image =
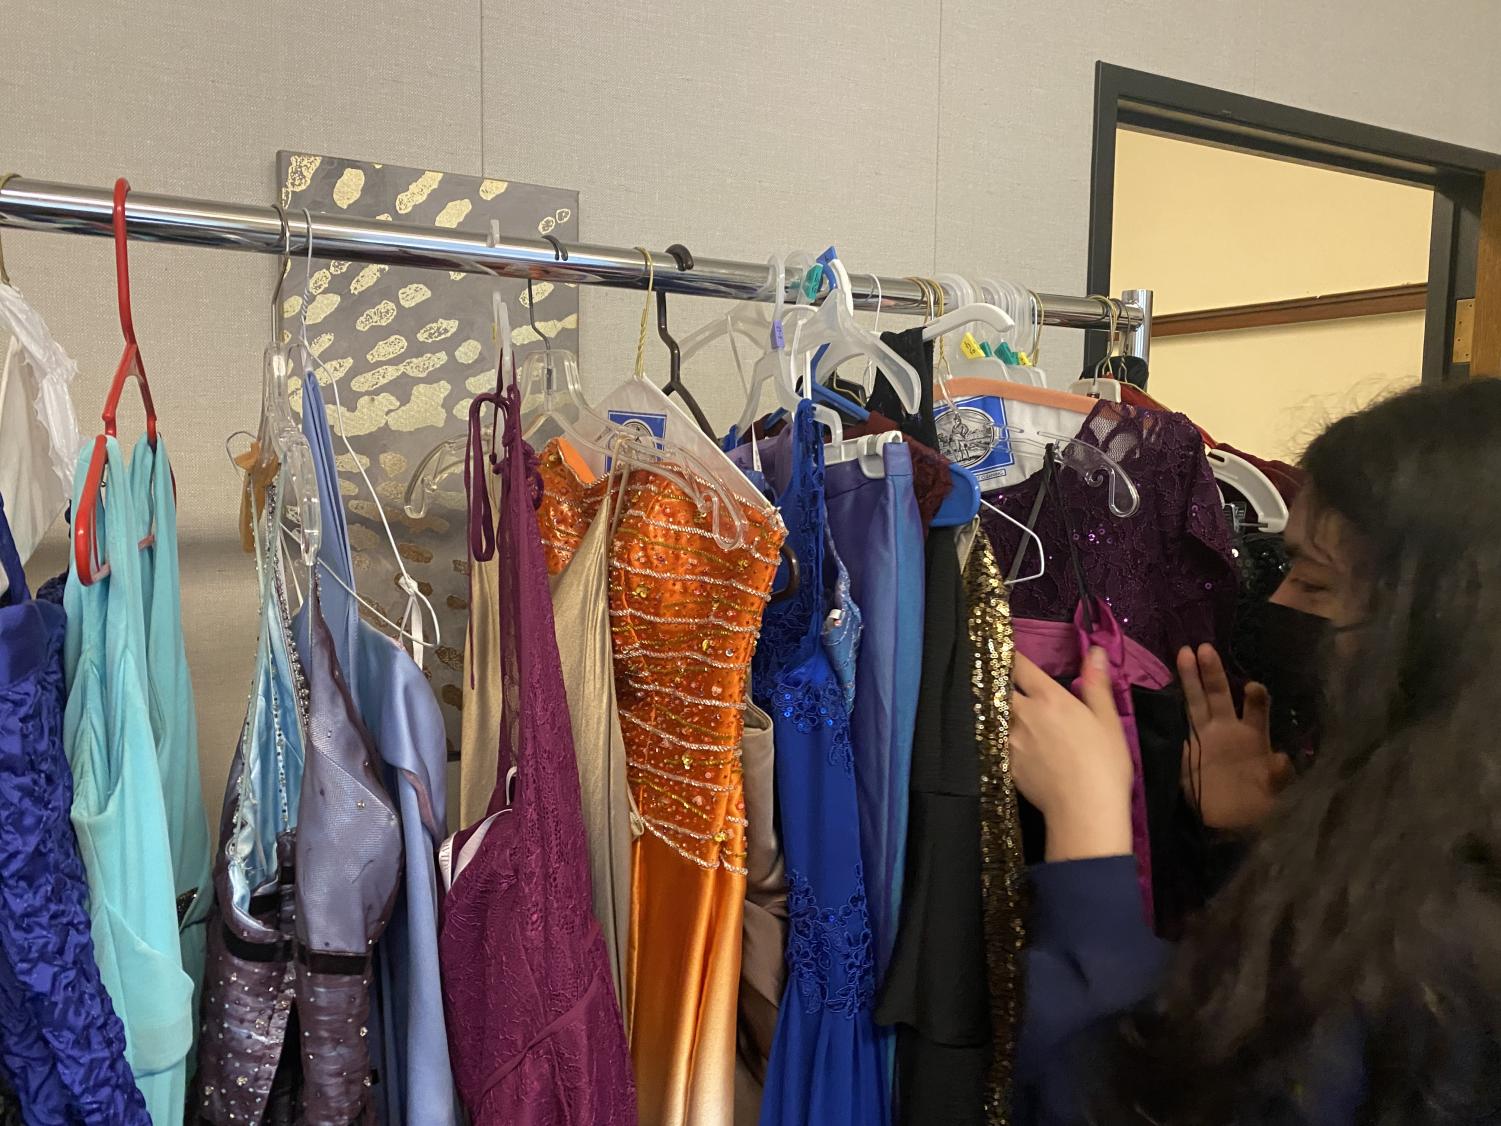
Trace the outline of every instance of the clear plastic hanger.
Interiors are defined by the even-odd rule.
[[[786,348],[768,353],[757,366],[757,375],[768,367],[779,407],[793,414],[805,399],[811,400],[813,383],[812,364],[816,349],[804,349],[802,338],[804,329],[819,314],[813,306],[798,306],[789,312],[783,326],[784,330],[791,329],[791,338]],[[837,449],[843,441],[843,420],[837,411],[826,405],[816,402],[813,407],[813,419],[828,430],[828,442]]]
[[[755,296],[731,306],[724,316],[717,316],[679,340],[682,359],[686,362],[721,338],[728,338],[732,343],[737,339],[752,343],[758,347],[764,347],[769,339],[772,324],[779,319],[786,301],[773,298],[774,277],[780,272],[785,293],[785,266],[775,254],[768,262],[768,283],[757,290]],[[769,304],[767,299],[772,299],[775,305]]]
[[[768,261],[768,281],[757,294],[765,294],[769,289],[772,302],[770,312],[762,322],[763,304],[758,301],[746,304],[756,306],[747,310],[744,304],[725,318],[725,329],[738,370],[746,387],[745,406],[735,424],[735,432],[740,435],[749,432],[757,419],[762,390],[767,380],[776,378],[781,363],[756,364],[748,381],[745,377],[737,340],[738,335],[747,335],[763,349],[762,360],[772,353],[781,353],[785,348],[784,314],[787,269],[784,259],[774,254]],[[685,357],[691,355],[717,336],[701,329],[690,336],[683,346]],[[718,328],[717,320],[704,328]],[[746,311],[737,316],[740,308]]]
[[[555,422],[570,445],[600,454],[611,467],[618,462],[652,472],[676,484],[702,510],[705,506],[703,481],[712,491],[720,487],[702,461],[676,444],[657,439],[648,440],[599,414],[585,399],[577,359],[569,350],[554,349],[545,341],[543,350],[528,355],[518,379],[523,406],[530,402],[537,413],[526,425],[522,435],[529,438],[547,421]],[[744,523],[728,492],[722,491],[716,498],[716,506],[731,511],[736,527],[734,540],[722,544],[727,548],[744,543]],[[674,465],[694,469],[694,474],[681,473]]]
[[[290,390],[291,351],[283,343],[282,294],[291,266],[291,236],[284,209],[277,206],[283,237],[283,249],[277,283],[271,299],[271,340],[264,353],[261,414],[256,438],[258,455],[248,476],[247,488],[255,488],[279,465],[283,515],[290,508],[295,515],[296,538],[303,567],[311,568],[316,562],[321,542],[321,500],[318,490],[312,452],[291,405]]]
[[[403,510],[406,516],[414,520],[424,518],[443,482],[463,472],[468,440],[467,431],[440,441],[419,460],[410,477],[403,498]],[[492,331],[499,356],[497,372],[508,371],[513,363],[513,347],[508,307],[498,286],[492,289]],[[501,236],[499,220],[491,219],[488,242],[492,248],[498,245]],[[533,329],[545,343],[549,339],[537,329],[530,302],[529,313]]]
[[[397,584],[409,599],[400,623],[393,621],[365,599],[320,559],[321,573],[331,578],[372,615],[413,645],[412,656],[419,666],[423,663],[424,652],[429,643],[423,629],[422,610],[425,610],[433,629],[431,646],[441,645],[441,629],[434,607],[407,570],[379,497],[360,459],[348,441],[338,379],[330,379],[327,384],[332,388],[339,436],[351,461],[363,480],[379,516],[399,572]],[[315,378],[324,369],[308,344],[306,314],[310,299],[314,237],[310,211],[303,209],[307,240],[304,283],[297,339],[302,354],[313,366],[304,368],[304,379]]]
[[[631,376],[611,389],[602,400],[594,404],[594,411],[608,419],[613,412],[628,414],[651,414],[662,417],[667,434],[676,434],[674,458],[701,474],[715,511],[713,517],[716,538],[726,547],[733,543],[744,543],[744,522],[740,505],[768,511],[773,507],[719,447],[716,441],[702,432],[694,419],[673,399],[666,396],[645,377],[645,342],[655,290],[655,271],[650,252],[638,247],[647,268],[647,299],[643,306],[636,358]],[[615,448],[613,434],[620,428],[611,422],[611,434],[591,434],[589,424],[579,427],[598,444]],[[726,512],[736,527],[733,537],[724,537],[720,523]],[[596,472],[603,472],[607,465],[601,454],[586,458]],[[647,455],[653,443],[642,439],[638,445]]]
[[[1108,483],[1108,503],[1112,514],[1123,518],[1133,516],[1139,510],[1140,494],[1129,474],[1115,461],[1098,448],[1078,439],[1041,431],[1033,433],[1017,427],[1005,427],[1000,435],[1014,447],[1024,447],[1045,454],[1047,446],[1054,447],[1060,468],[1070,468],[1078,472],[1089,486],[1096,487]]]

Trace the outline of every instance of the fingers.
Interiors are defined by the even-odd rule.
[[[1252,726],[1262,734],[1267,745],[1270,746],[1270,699],[1268,691],[1264,685],[1256,682],[1250,682],[1246,686],[1244,694],[1243,720],[1248,726]]]
[[[1234,718],[1234,706],[1229,683],[1222,661],[1213,646],[1206,644],[1199,647],[1196,654],[1200,678],[1210,716],[1214,718]]]
[[[1191,724],[1192,730],[1202,730],[1207,724],[1209,717],[1209,707],[1200,675],[1197,657],[1193,649],[1186,646],[1179,650],[1176,661],[1179,676]]]
[[[1276,752],[1271,756],[1272,760],[1269,775],[1275,791],[1279,792],[1293,779],[1295,772],[1292,761],[1287,755],[1280,752]]]
[[[1119,724],[1119,715],[1115,704],[1114,695],[1108,671],[1108,657],[1103,649],[1096,647],[1090,650],[1086,657],[1080,692],[1083,701],[1098,718],[1115,724]]]
[[[1018,649],[1015,653],[1012,674],[1012,684],[1023,694],[1044,696],[1053,691],[1059,690],[1058,683]]]

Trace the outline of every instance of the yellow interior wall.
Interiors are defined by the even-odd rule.
[[[1118,134],[1112,289],[1151,288],[1157,313],[1173,313],[1426,281],[1432,200],[1430,191],[1131,131]],[[1219,439],[1261,455],[1293,459],[1325,423],[1383,394],[1416,382],[1420,374],[1423,314],[1409,313],[1159,339],[1152,345],[1150,390],[1163,402],[1190,415]]]
[[[1150,391],[1164,403],[1189,415],[1217,439],[1258,455],[1295,462],[1310,439],[1333,420],[1393,391],[1416,383],[1420,369],[1424,317],[1421,311],[1337,321],[1175,337],[1153,344]]]

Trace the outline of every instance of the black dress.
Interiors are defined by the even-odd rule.
[[[966,595],[954,528],[934,528],[928,536],[923,657],[911,772],[906,889],[894,952],[876,1010],[877,1023],[897,1026],[896,1121],[904,1123],[984,1124],[984,1091],[991,1036],[981,877],[980,784]]]

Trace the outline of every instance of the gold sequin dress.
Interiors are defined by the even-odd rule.
[[[982,884],[987,971],[991,1012],[992,1054],[986,1082],[986,1118],[994,1126],[1007,1124],[1016,1029],[1021,1010],[1021,955],[1024,938],[1022,890],[1024,871],[1016,797],[1009,761],[1009,697],[1014,648],[1010,608],[990,540],[982,535],[975,542],[964,572],[968,605],[977,737],[980,765]]]

